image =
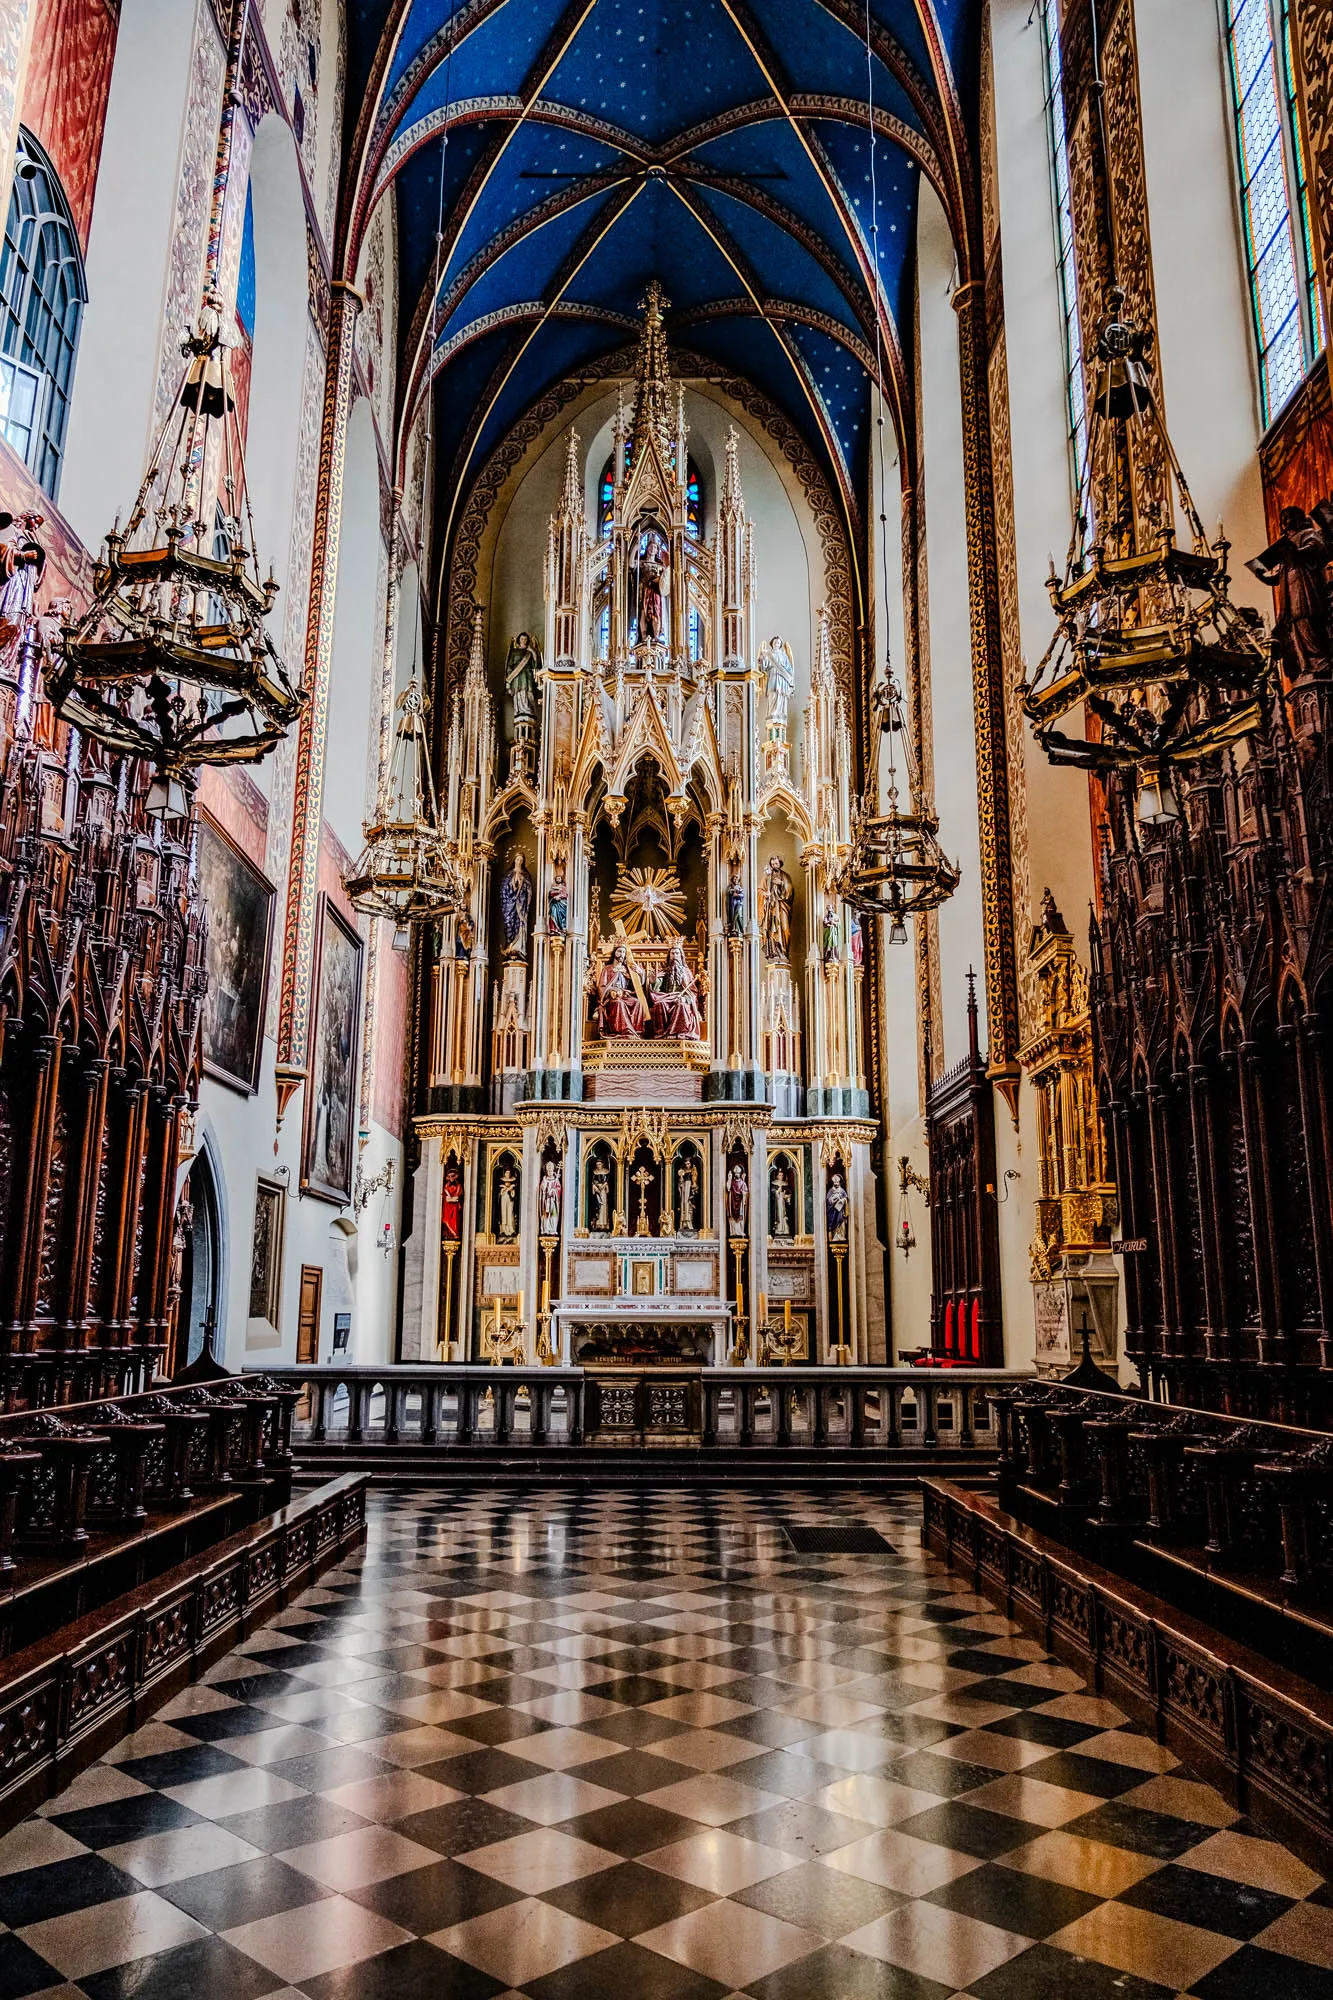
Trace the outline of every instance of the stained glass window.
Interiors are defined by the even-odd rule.
[[[1227,0],[1227,55],[1236,125],[1241,202],[1250,290],[1259,352],[1261,399],[1265,426],[1276,417],[1300,384],[1323,338],[1309,252],[1308,205],[1292,84],[1286,0]]]
[[[1060,13],[1058,0],[1040,0],[1057,263],[1063,320],[1066,369],[1066,392],[1072,472],[1077,504],[1083,507],[1088,479],[1088,419],[1080,321],[1060,38]]]
[[[82,256],[68,205],[56,173],[42,148],[26,130],[19,131],[14,179],[0,260],[0,430],[51,498],[57,497],[80,318],[86,297]]]

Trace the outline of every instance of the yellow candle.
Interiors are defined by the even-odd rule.
[[[767,1322],[767,1295],[761,1291],[758,1295],[758,1318],[761,1326]]]
[[[500,1328],[501,1306],[501,1299],[499,1294],[494,1296],[494,1314],[495,1332],[498,1338]]]
[[[791,1304],[790,1299],[784,1301],[784,1331],[789,1334],[791,1329]]]
[[[517,1296],[517,1316],[521,1321],[524,1316],[524,1295],[521,1289]]]

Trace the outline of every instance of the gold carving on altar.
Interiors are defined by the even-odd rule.
[[[1029,962],[1036,998],[1037,1030],[1020,1051],[1020,1063],[1036,1094],[1040,1187],[1035,1206],[1035,1237],[1030,1251],[1033,1282],[1045,1282],[1072,1264],[1082,1264],[1094,1250],[1107,1250],[1117,1214],[1116,1189],[1107,1177],[1104,1136],[1096,1103],[1087,973],[1076,956],[1073,938],[1048,889],[1044,894],[1041,919],[1030,935]]]

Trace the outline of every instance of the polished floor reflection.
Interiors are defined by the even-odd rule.
[[[99,2000],[523,2000],[696,2000],[745,1994],[756,2000],[1045,2000],[1328,1996],[1333,1990],[1333,1899],[1318,1876],[1247,1820],[921,1552],[915,1502],[671,1490],[626,1494],[551,1491],[375,1498],[368,1547],[0,1843],[0,1995]],[[809,1525],[877,1529],[888,1545],[871,1554],[798,1553],[787,1530]]]

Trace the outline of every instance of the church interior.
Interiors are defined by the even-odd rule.
[[[1333,12],[1308,0],[0,0],[0,1652],[0,1996],[49,2000],[1119,2000],[1333,1993],[1333,1020]]]

